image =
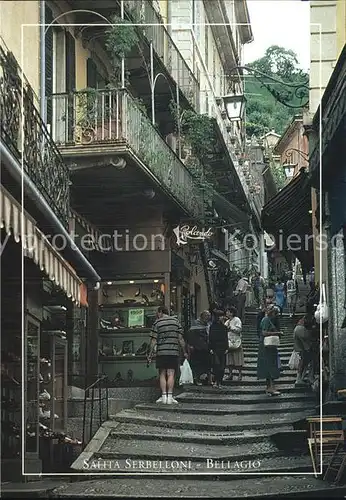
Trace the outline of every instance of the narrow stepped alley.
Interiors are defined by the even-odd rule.
[[[220,390],[210,387],[186,386],[177,397],[180,405],[161,405],[154,403],[137,404],[133,409],[123,410],[103,425],[85,451],[74,464],[74,469],[90,473],[106,472],[121,474],[117,477],[89,476],[87,481],[71,483],[58,488],[53,495],[60,497],[104,496],[123,497],[221,497],[236,498],[249,496],[253,498],[320,495],[337,496],[342,488],[334,487],[313,476],[311,462],[306,443],[306,433],[295,424],[310,415],[314,415],[318,409],[316,397],[311,391],[294,387],[295,374],[289,370],[287,365],[293,346],[293,322],[285,315],[281,323],[284,334],[280,347],[281,363],[281,377],[277,384],[282,394],[273,398],[265,394],[263,381],[258,381],[256,374],[257,348],[256,313],[248,313],[243,336],[245,363],[242,382],[227,382]],[[147,474],[140,477],[134,473]],[[177,481],[172,481],[182,474]]]

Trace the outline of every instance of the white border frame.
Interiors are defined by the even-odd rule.
[[[315,26],[319,27],[320,43],[320,58],[319,62],[320,88],[319,124],[320,162],[320,181],[319,185],[320,191],[320,222],[322,218],[322,121],[322,23],[310,23],[310,27]],[[238,472],[233,473],[225,472],[216,474],[222,476],[230,476],[234,475],[239,476],[291,476],[319,476],[323,474],[323,467],[322,463],[323,455],[322,445],[320,453],[320,471],[316,474],[313,472],[289,472],[285,473],[279,472],[246,472],[242,473]],[[22,475],[25,477],[48,477],[69,476],[69,473],[25,473],[25,429],[24,406],[24,387],[22,383]],[[21,158],[22,176],[22,197],[21,201],[22,207],[22,215],[21,219],[22,233],[24,229],[24,119],[24,108],[23,95],[24,81],[22,77],[21,81],[22,87],[21,106],[22,110],[21,133],[21,140],[22,154]],[[154,472],[134,472],[130,470],[127,472],[91,472],[93,473],[84,472],[78,473],[74,471],[73,476],[113,476],[111,477],[131,475],[132,476],[152,476]],[[24,341],[25,334],[24,313],[24,254],[22,245],[22,381],[25,372],[24,359],[25,342]],[[50,26],[50,24],[35,23],[27,24],[21,24],[21,68],[23,71],[24,65],[24,27],[35,27]],[[216,472],[199,472],[183,473],[175,472],[174,475],[188,476],[192,475],[215,476]],[[320,380],[322,380],[322,342],[323,338],[322,329],[322,324],[320,324]],[[320,383],[320,431],[322,436],[322,385]],[[89,25],[85,23],[59,23],[60,26],[84,27]],[[91,23],[90,26],[95,27],[107,27],[118,24],[106,23]],[[132,23],[133,26],[154,26],[158,23]],[[234,26],[249,25],[249,23],[227,23],[227,25]],[[320,249],[320,275],[322,278],[322,249]],[[156,472],[160,476],[172,476],[172,473],[164,472]],[[206,23],[192,23],[187,26],[193,28],[193,25],[205,26]],[[211,26],[225,26],[225,23],[207,23]],[[164,26],[175,26],[177,29],[183,25],[170,23]],[[186,23],[183,27],[186,29]]]

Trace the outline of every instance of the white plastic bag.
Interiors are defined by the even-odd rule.
[[[193,384],[193,374],[189,363],[187,359],[185,359],[183,364],[180,368],[180,374],[179,385],[188,384]]]
[[[315,312],[315,318],[317,323],[324,323],[328,321],[329,317],[328,304],[327,306],[326,297],[325,284],[323,283],[322,285],[320,301]]]
[[[288,364],[290,370],[298,370],[300,359],[298,352],[294,351],[292,353],[289,361]]]
[[[277,335],[271,335],[269,336],[265,336],[264,339],[264,346],[267,347],[278,347],[280,344],[280,337]]]

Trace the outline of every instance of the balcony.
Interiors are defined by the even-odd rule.
[[[113,162],[116,167],[113,171],[121,169],[121,158],[126,157],[127,163],[132,163],[144,173],[146,177],[150,177],[154,182],[164,192],[190,216],[197,219],[203,216],[204,209],[203,194],[196,185],[189,171],[163,139],[139,104],[126,90],[95,90],[85,91],[68,94],[56,94],[51,97],[53,114],[52,133],[63,157],[68,157],[71,162],[79,162],[85,170],[86,163],[90,160],[94,167],[107,157],[119,157]]]
[[[12,53],[6,49],[1,39],[0,54],[0,114],[1,118],[0,133],[1,140],[16,159],[23,167],[24,171],[35,185],[52,209],[55,214],[66,227],[68,226],[69,208],[69,172],[40,115],[34,103],[34,94]]]
[[[150,1],[142,2],[135,0],[125,0],[125,7],[128,13],[132,18],[134,22],[142,22],[144,25],[141,31],[149,43],[152,41],[154,51],[165,66],[167,71],[176,83],[186,98],[197,111],[199,107],[199,94],[200,90],[198,81],[183,58],[179,50],[164,25],[161,17],[155,9]]]

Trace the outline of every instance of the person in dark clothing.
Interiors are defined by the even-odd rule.
[[[258,312],[257,317],[257,334],[259,339],[260,339],[261,333],[261,322],[264,317],[265,317],[266,311],[267,305],[263,306],[261,310]]]
[[[320,291],[319,286],[314,284],[306,298],[306,314],[309,316],[314,316],[315,311],[320,299]]]
[[[267,308],[271,305],[274,305],[275,313],[276,313],[280,310],[273,304],[273,300],[270,298],[266,298],[265,303],[262,308],[257,315],[257,334],[259,339],[261,335],[261,322],[264,317],[265,317]],[[280,331],[280,323],[278,314],[276,314],[270,319],[272,319],[272,323],[276,326],[277,330]]]
[[[196,320],[187,333],[187,339],[190,355],[190,363],[194,378],[195,383],[198,385],[202,385],[202,379],[207,382],[209,369],[209,357],[208,334],[208,325],[211,315],[208,310],[201,312],[200,319]]]
[[[214,320],[210,328],[209,333],[209,350],[212,357],[212,365],[213,371],[215,378],[215,383],[216,387],[221,387],[224,375],[226,359],[226,355],[228,351],[228,334],[227,329],[223,322],[223,317],[224,313],[221,311],[215,311],[214,316]]]

